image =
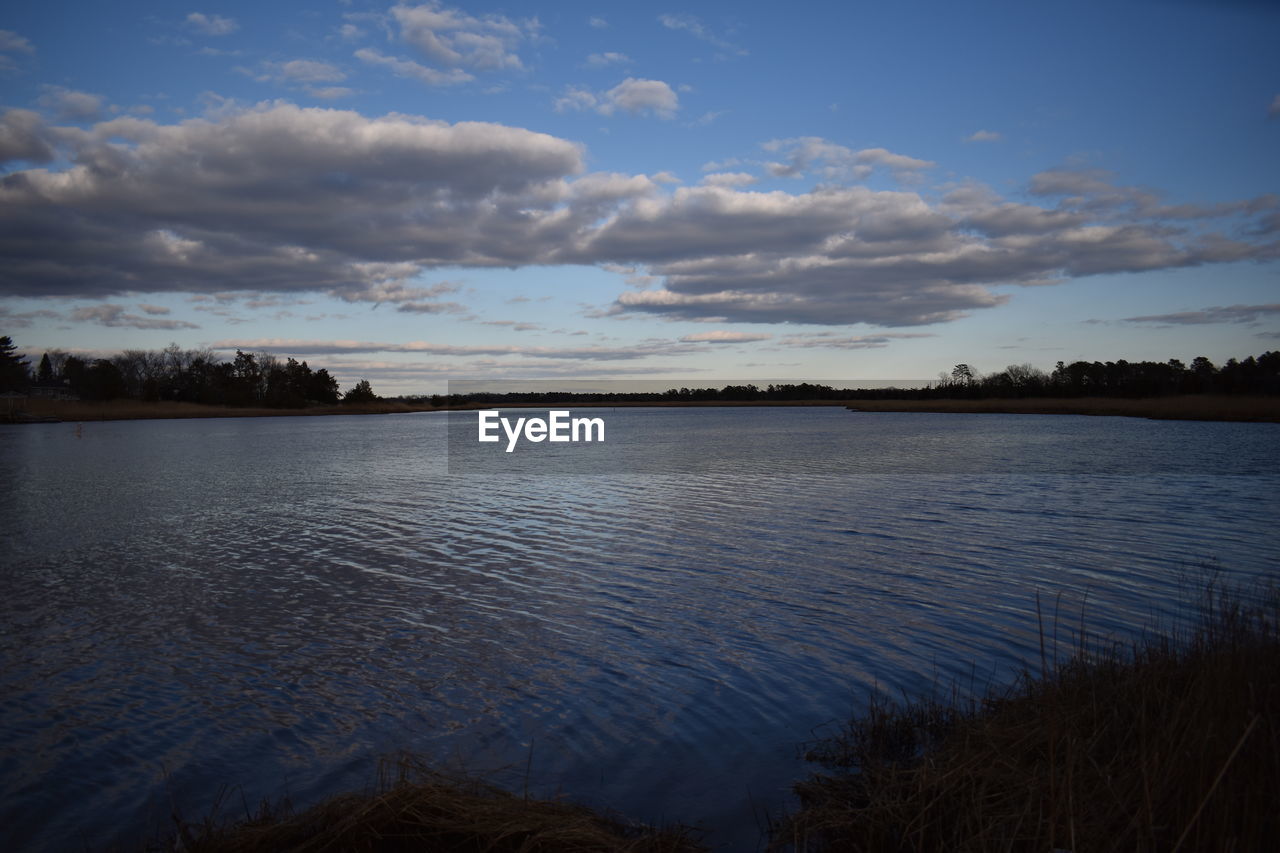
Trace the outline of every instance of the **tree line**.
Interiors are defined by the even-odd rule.
[[[323,368],[313,370],[306,362],[265,353],[252,354],[237,350],[233,360],[224,360],[212,349],[183,349],[174,344],[161,350],[129,350],[104,358],[87,359],[57,350],[44,353],[33,369],[28,358],[18,353],[9,336],[0,337],[0,391],[27,393],[67,394],[84,400],[103,401],[122,398],[144,401],[175,401],[216,405],[296,408],[345,402],[358,403],[378,400],[368,381],[362,380],[342,395],[338,381]]]
[[[1046,397],[1156,397],[1188,394],[1280,394],[1280,352],[1266,352],[1257,357],[1231,358],[1219,367],[1203,356],[1195,357],[1189,365],[1175,358],[1164,362],[1092,361],[1058,362],[1052,372],[1047,373],[1029,364],[1012,365],[999,372],[984,376],[966,364],[959,364],[927,390],[927,396],[957,398]]]
[[[936,381],[920,387],[904,388],[845,389],[813,383],[746,384],[699,388],[680,387],[660,392],[488,392],[410,398],[415,402],[429,401],[434,406],[477,404],[535,404],[562,405],[588,403],[783,402],[788,401],[833,400],[1053,397],[1155,397],[1187,394],[1280,395],[1280,352],[1269,352],[1239,360],[1233,358],[1216,367],[1207,357],[1197,357],[1188,365],[1175,358],[1165,362],[1060,362],[1048,373],[1029,364],[1015,365],[985,376],[967,364],[959,364]]]

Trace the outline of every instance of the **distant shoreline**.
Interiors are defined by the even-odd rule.
[[[1136,417],[1154,419],[1280,423],[1280,397],[1211,395],[1185,395],[1155,398],[1014,398],[911,400],[865,399],[826,400],[558,403],[504,403],[501,408],[541,408],[724,407],[760,406],[815,407],[842,407],[858,413],[869,413],[1060,414]],[[286,409],[254,407],[227,407],[190,403],[119,400],[107,402],[64,401],[32,398],[13,408],[26,414],[31,420],[9,420],[1,410],[0,419],[9,422],[47,422],[51,419],[66,422],[118,420],[390,414],[494,408],[493,404],[479,403],[448,407],[392,401]]]

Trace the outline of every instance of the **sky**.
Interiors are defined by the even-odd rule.
[[[50,349],[90,355],[168,346],[277,353],[329,369],[345,387],[364,377],[379,394],[439,393],[451,379],[671,379],[677,382],[930,379],[963,361],[983,373],[1026,362],[1049,371],[1058,360],[1227,360],[1280,347],[1280,5],[1272,2],[848,2],[624,4],[569,2],[76,2],[8,3],[0,13],[0,330],[34,360]]]

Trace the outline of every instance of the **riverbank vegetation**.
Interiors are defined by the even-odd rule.
[[[174,344],[160,351],[130,350],[105,358],[86,359],[60,351],[44,353],[33,370],[29,359],[18,355],[9,337],[0,338],[0,390],[25,393],[33,397],[92,402],[123,400],[197,404],[246,408],[292,409],[349,402],[364,404],[378,400],[367,381],[359,381],[343,395],[336,380],[325,367],[314,370],[305,362],[266,353],[252,354],[238,350],[233,360],[223,360],[215,351],[207,349],[184,350]]]
[[[363,851],[367,853],[410,851],[488,851],[492,853],[694,853],[707,850],[691,829],[680,826],[657,828],[633,823],[566,802],[528,799],[479,781],[440,776],[411,756],[404,756],[384,764],[378,788],[373,794],[338,796],[299,813],[286,806],[263,806],[258,815],[236,824],[220,824],[216,814],[197,824],[179,824],[179,835],[169,847],[191,853],[303,853],[310,851]]]
[[[1199,356],[1188,365],[1174,358],[1166,362],[1059,362],[1051,374],[1029,365],[1013,365],[987,376],[962,363],[936,381],[912,387],[841,388],[815,383],[736,384],[702,388],[682,387],[644,393],[619,389],[595,392],[524,391],[378,397],[367,380],[360,380],[343,394],[326,368],[312,369],[305,361],[240,351],[228,362],[211,350],[181,350],[176,344],[159,351],[127,351],[116,356],[87,360],[61,352],[45,353],[33,370],[8,337],[0,337],[0,390],[7,393],[0,420],[23,421],[47,419],[78,420],[429,411],[491,407],[552,406],[845,405],[864,411],[988,412],[1109,415],[1206,420],[1280,421],[1280,351],[1215,365]]]
[[[1213,582],[1206,585],[1199,617],[1185,630],[1148,631],[1130,645],[1085,636],[1083,626],[1043,627],[1040,658],[1012,684],[975,699],[949,696],[899,701],[877,694],[866,709],[829,737],[806,746],[806,758],[823,768],[795,786],[801,808],[776,822],[767,841],[771,853],[916,853],[1022,851],[1231,851],[1280,849],[1280,607],[1280,590],[1272,586],[1251,594],[1225,593]],[[213,815],[196,824],[180,823],[178,836],[165,847],[195,853],[344,850],[571,851],[694,851],[707,849],[694,831],[680,825],[657,830],[560,801],[534,801],[477,781],[439,776],[414,757],[387,762],[375,793],[336,797],[303,812],[265,807],[256,815],[231,825]]]
[[[897,702],[883,695],[831,737],[811,745],[806,757],[825,768],[795,787],[803,806],[776,830],[772,848],[805,851],[1223,851],[1280,849],[1280,602],[1275,589],[1250,599],[1220,593],[1210,584],[1201,621],[1191,631],[1151,634],[1129,647],[1080,639],[1069,659],[1055,663],[1052,649],[1043,648],[1038,672],[1027,671],[1015,684],[974,701],[953,697]]]

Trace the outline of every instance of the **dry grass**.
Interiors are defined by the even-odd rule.
[[[1109,415],[1163,419],[1280,422],[1280,397],[1208,395],[1183,395],[1170,397],[1133,399],[1123,398],[1062,398],[899,400],[858,400],[847,404],[850,408],[865,412],[921,412]]]
[[[951,399],[933,400],[855,400],[627,402],[555,404],[559,408],[782,406],[796,407],[843,406],[862,412],[913,412],[1111,415],[1165,419],[1280,422],[1280,397],[1188,395],[1175,397],[1136,399],[1100,398]],[[492,408],[491,402],[442,407],[387,401],[350,405],[316,406],[302,409],[240,408],[186,403],[119,400],[107,402],[62,401],[34,398],[23,402],[20,408],[30,415],[72,421],[184,418],[296,416],[343,414],[380,414]],[[503,403],[503,408],[548,409],[548,403]]]
[[[898,704],[881,697],[833,738],[817,744],[808,757],[827,768],[796,786],[804,807],[775,831],[774,848],[807,851],[1243,851],[1280,850],[1280,605],[1273,590],[1264,603],[1245,608],[1238,597],[1219,597],[1211,586],[1203,623],[1188,636],[1152,635],[1136,647],[1079,647],[1072,658],[1036,677],[1027,672],[1011,689],[978,702],[928,700]]]
[[[171,847],[189,853],[318,853],[322,851],[441,851],[509,853],[691,853],[706,850],[684,826],[659,829],[628,823],[570,803],[524,799],[482,782],[440,776],[413,757],[405,756],[384,763],[376,794],[338,796],[295,815],[287,806],[272,808],[264,805],[257,816],[232,826],[218,824],[215,814],[196,826],[184,824]]]

